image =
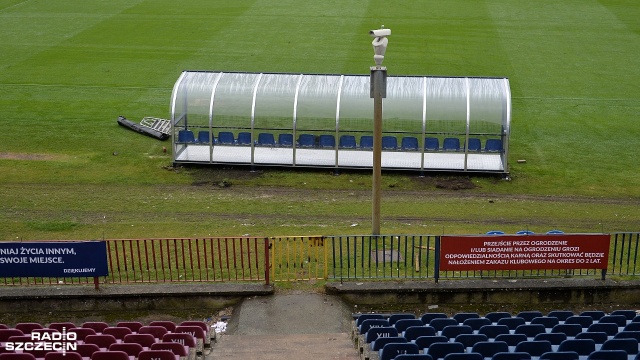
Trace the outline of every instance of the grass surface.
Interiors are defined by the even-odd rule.
[[[511,232],[527,227],[539,232],[558,227],[566,231],[640,231],[640,181],[636,151],[640,137],[640,67],[636,65],[640,47],[640,7],[635,0],[587,0],[519,2],[504,0],[403,1],[395,4],[374,0],[309,1],[277,0],[202,1],[136,0],[90,1],[0,0],[0,120],[0,239],[68,239],[258,234],[269,235],[368,233],[370,224],[370,176],[365,172],[344,173],[339,177],[323,171],[269,169],[252,174],[248,170],[168,169],[172,157],[161,150],[170,145],[135,133],[115,125],[118,114],[136,120],[146,116],[168,117],[171,88],[183,69],[203,70],[311,73],[366,73],[373,60],[368,31],[382,24],[393,30],[385,62],[391,75],[502,76],[510,78],[513,101],[513,119],[510,145],[511,183],[485,177],[437,176],[420,179],[413,173],[385,173],[382,215],[384,233],[476,233],[498,228]],[[230,187],[217,186],[224,180]]]

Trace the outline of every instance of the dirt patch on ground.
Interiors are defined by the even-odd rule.
[[[453,190],[465,190],[472,189],[476,188],[476,186],[469,177],[459,176],[453,176],[449,177],[441,177],[435,178],[431,180],[434,184],[436,188],[440,189]]]
[[[231,187],[235,181],[239,181],[250,180],[262,176],[263,172],[252,170],[249,168],[215,167],[217,168],[207,167],[199,167],[190,172],[193,180],[192,183],[193,186],[214,186],[224,188]]]
[[[22,153],[18,153],[0,152],[0,159],[13,160],[24,160],[43,161],[60,160],[61,158],[60,156],[49,154],[38,154]]]

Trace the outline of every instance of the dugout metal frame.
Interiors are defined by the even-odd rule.
[[[175,83],[171,98],[172,151],[174,164],[227,164],[307,167],[372,168],[372,150],[364,145],[363,137],[371,136],[373,131],[373,101],[370,97],[370,79],[368,75],[350,75],[184,71]],[[457,171],[507,174],[511,111],[511,93],[508,78],[471,77],[389,76],[383,110],[383,136],[396,143],[396,147],[382,148],[382,168],[427,171]],[[340,142],[341,135],[348,135],[360,140],[355,147],[341,147]],[[319,135],[327,135],[336,142],[333,147],[317,143]],[[301,134],[312,134],[316,142],[309,146],[298,141]],[[416,138],[419,146],[409,148],[401,145],[403,138]],[[258,141],[261,133],[272,134],[276,142],[267,144]],[[445,139],[457,139],[460,148],[443,148]],[[218,138],[221,132],[231,133],[235,141],[223,143]],[[427,138],[438,139],[438,149],[426,148]],[[281,133],[293,139],[291,144],[277,142]],[[487,139],[499,148],[487,148]]]

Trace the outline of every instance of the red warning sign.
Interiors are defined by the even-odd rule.
[[[539,235],[497,235],[475,236],[442,236],[440,246],[440,270],[450,271],[479,270],[520,270],[543,269],[607,269],[608,261],[610,235],[604,234],[589,234]]]

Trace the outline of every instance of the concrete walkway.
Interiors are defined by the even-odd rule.
[[[355,360],[360,359],[350,337],[351,313],[339,298],[315,293],[286,294],[247,298],[235,309],[227,327],[227,332],[221,336],[206,359],[248,359],[269,360],[273,359],[288,360],[311,358],[318,360],[342,359]]]

